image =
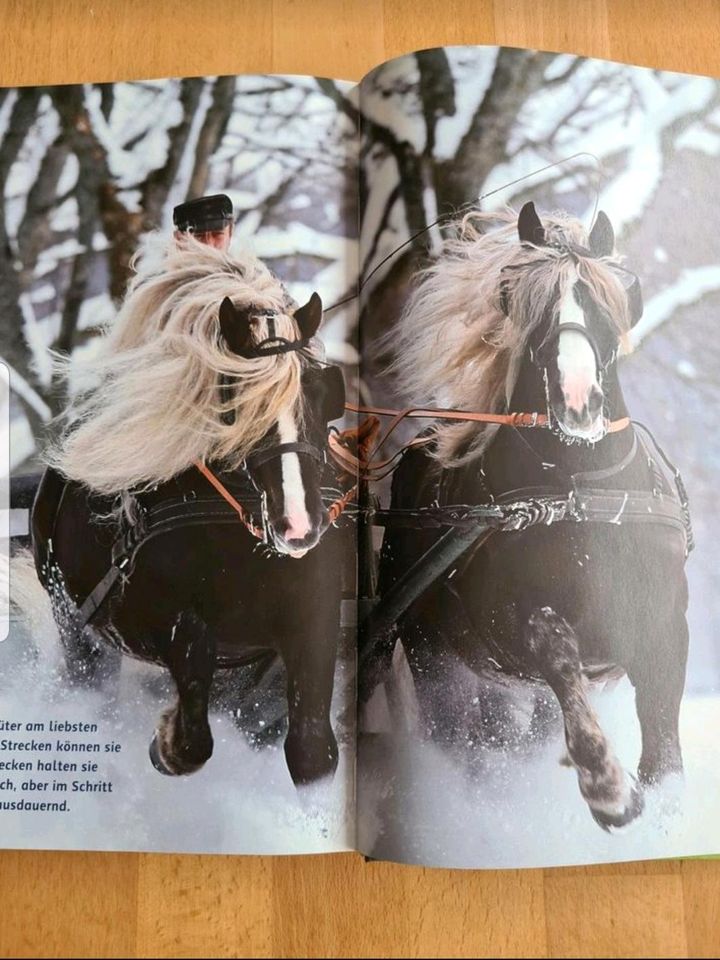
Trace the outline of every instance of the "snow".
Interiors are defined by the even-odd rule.
[[[56,232],[71,231],[78,228],[78,216],[77,201],[75,197],[69,197],[61,204],[60,204],[51,216],[51,226]]]
[[[94,132],[107,154],[109,168],[120,187],[129,186],[143,180],[149,171],[162,166],[166,160],[169,142],[167,130],[182,119],[180,105],[175,96],[177,88],[173,81],[160,81],[157,86],[157,95],[151,99],[143,92],[139,98],[149,100],[144,110],[138,109],[136,88],[129,84],[115,84],[116,100],[108,121],[101,111],[101,91],[95,86],[85,84],[85,102]],[[134,149],[126,150],[122,144],[137,135],[144,127],[148,132]],[[135,94],[134,111],[128,100],[128,94]],[[135,114],[135,121],[131,127],[128,123],[128,114]]]
[[[455,114],[451,116],[441,116],[437,124],[436,131],[437,146],[436,156],[439,161],[454,157],[461,141],[468,129],[471,119],[485,95],[490,82],[497,58],[497,49],[492,47],[469,51],[467,47],[450,47],[445,49],[453,74],[456,79],[455,96]]]
[[[3,359],[3,363],[7,366],[10,372],[10,377],[11,389],[35,410],[38,415],[43,421],[48,422],[51,418],[51,412],[48,406],[36,392],[8,361]],[[13,449],[13,456],[16,451]]]
[[[78,321],[78,329],[83,330],[89,327],[98,327],[110,323],[113,319],[116,313],[116,308],[108,293],[104,292],[96,296],[86,299],[81,306]]]
[[[52,363],[47,349],[47,345],[40,326],[36,320],[34,308],[29,294],[23,293],[18,301],[24,320],[24,335],[33,358],[33,365],[40,381],[45,387],[50,385],[52,374]]]
[[[700,123],[696,123],[691,125],[676,139],[675,144],[676,149],[688,149],[700,151],[710,156],[717,156],[720,152],[720,134],[709,130]]]
[[[419,116],[419,104],[415,90],[419,76],[417,62],[413,55],[405,55],[394,59],[365,75],[360,85],[360,92],[363,115],[382,126],[391,128],[397,140],[410,142],[418,153],[423,149],[425,141],[425,130]]]
[[[602,193],[601,205],[612,221],[617,234],[640,217],[647,207],[659,186],[663,168],[663,154],[662,135],[664,130],[686,115],[700,111],[710,102],[716,91],[716,83],[708,78],[697,77],[689,78],[670,93],[664,92],[650,71],[639,70],[632,76],[637,80],[642,102],[642,112],[637,114],[634,122],[628,125],[627,136],[628,154],[621,172]],[[614,139],[605,147],[617,150],[620,145]]]
[[[208,110],[212,102],[212,83],[206,82],[201,95],[199,105],[193,117],[190,130],[175,180],[163,212],[163,229],[168,230],[172,229],[172,211],[175,206],[181,203],[187,198],[189,182],[192,175],[198,139]]]
[[[575,771],[560,764],[565,749],[560,728],[548,742],[527,747],[491,748],[469,743],[454,749],[420,739],[416,734],[376,733],[361,745],[358,787],[359,850],[373,857],[442,867],[489,868],[544,867],[720,853],[720,768],[708,759],[717,753],[716,734],[720,720],[720,696],[685,697],[681,711],[680,733],[685,765],[685,779],[672,777],[659,787],[645,791],[645,810],[638,819],[624,828],[606,833],[594,822],[579,790]],[[597,692],[592,698],[602,726],[625,770],[636,770],[640,749],[640,737],[631,685],[623,680],[613,691]]]
[[[720,265],[714,264],[706,266],[684,269],[676,281],[656,295],[645,304],[643,316],[630,332],[629,339],[631,346],[636,347],[653,331],[673,316],[680,307],[687,306],[696,302],[709,292],[720,290]]]
[[[680,359],[676,365],[676,371],[683,379],[690,380],[695,380],[699,374],[696,367],[690,360],[684,359]]]
[[[8,93],[0,107],[0,142],[5,135],[8,123],[18,96],[18,91],[14,89]]]
[[[17,417],[11,420],[10,429],[10,470],[12,471],[32,455],[36,449],[36,443],[29,425],[26,419],[22,417]],[[21,395],[16,381],[12,385],[15,392]]]
[[[25,563],[22,568],[12,567],[12,595],[28,604],[29,616],[14,620],[8,640],[0,645],[0,715],[5,719],[46,723],[50,719],[99,724],[99,733],[86,739],[121,743],[120,753],[93,755],[102,769],[91,777],[113,781],[113,794],[65,794],[71,807],[68,814],[0,811],[0,848],[24,848],[266,854],[325,853],[350,849],[354,840],[354,763],[338,715],[348,707],[337,696],[332,719],[340,740],[340,763],[333,781],[297,791],[288,774],[281,742],[259,750],[251,747],[228,713],[214,708],[209,716],[214,740],[213,757],[201,771],[186,777],[164,777],[151,766],[147,749],[161,712],[175,699],[162,669],[124,657],[116,690],[95,691],[70,686],[60,678],[60,645],[41,588]],[[57,772],[52,778],[71,782],[79,774]],[[33,654],[26,626],[30,625],[37,648]],[[61,759],[87,759],[87,755],[59,755]],[[46,734],[41,738],[55,740],[58,735]],[[351,666],[340,664],[339,675]]]

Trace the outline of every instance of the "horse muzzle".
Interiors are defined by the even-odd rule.
[[[277,522],[270,522],[270,531],[273,545],[277,552],[287,555],[295,559],[300,559],[318,544],[327,525],[327,518],[323,515],[318,522],[311,522],[299,525],[283,515]]]

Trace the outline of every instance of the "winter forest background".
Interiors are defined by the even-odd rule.
[[[111,322],[131,274],[131,261],[146,231],[160,229],[172,233],[172,206],[205,193],[226,191],[236,207],[235,244],[248,245],[287,285],[299,303],[319,289],[327,306],[347,293],[357,262],[356,131],[314,77],[248,77],[195,78],[0,90],[0,355],[10,367],[15,405],[12,434],[12,465],[15,470],[34,469],[34,455],[46,424],[66,401],[53,379],[49,350],[70,354],[89,349],[105,323]],[[352,366],[357,356],[345,342],[345,321],[349,307],[328,316],[323,333],[331,357]]]
[[[641,279],[646,312],[634,332],[634,352],[621,361],[622,384],[632,416],[649,426],[682,473],[689,491],[697,546],[689,561],[691,650],[687,691],[720,694],[720,514],[717,491],[720,481],[720,435],[715,422],[720,395],[720,341],[716,335],[720,302],[720,239],[713,226],[720,199],[720,84],[715,80],[563,55],[512,49],[459,47],[430,50],[388,62],[368,75],[360,85],[364,124],[361,148],[362,273],[365,277],[395,248],[439,218],[501,187],[478,206],[490,210],[534,200],[539,211],[567,210],[590,224],[597,197],[615,227],[618,249]],[[443,229],[434,226],[369,277],[363,292],[362,330],[365,386],[376,400],[406,405],[379,371],[387,356],[372,359],[372,342],[397,320],[412,276],[441,246]],[[505,184],[580,152],[584,153],[513,186]]]
[[[317,289],[327,307],[353,293],[357,282],[401,243],[441,215],[530,172],[581,151],[589,152],[481,201],[485,209],[534,199],[540,210],[562,208],[589,219],[600,187],[599,205],[612,217],[621,251],[644,284],[645,316],[636,330],[636,352],[623,361],[623,382],[633,415],[650,426],[683,472],[691,497],[698,547],[690,561],[692,649],[689,684],[696,690],[720,689],[720,646],[714,637],[720,618],[720,520],[714,494],[720,475],[720,439],[713,420],[720,395],[720,350],[714,313],[720,303],[720,242],[711,227],[720,196],[720,88],[716,81],[555,54],[467,47],[426,51],[389,62],[369,74],[361,84],[362,115],[350,84],[307,77],[226,77],[0,90],[0,355],[12,369],[12,468],[17,472],[37,470],[36,452],[47,423],[65,402],[53,379],[48,349],[69,353],[91,350],[102,324],[111,321],[126,286],[133,254],[147,230],[171,228],[172,207],[186,198],[221,190],[231,195],[236,211],[235,243],[247,244],[284,280],[299,303]],[[400,312],[411,275],[441,244],[442,230],[436,226],[384,265],[364,287],[361,330],[353,302],[327,314],[323,334],[331,357],[344,363],[349,379],[355,378],[358,348],[389,328]],[[367,350],[361,386],[364,399],[396,399]]]

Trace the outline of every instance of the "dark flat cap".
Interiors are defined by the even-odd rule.
[[[173,222],[177,230],[184,232],[189,231],[200,232],[221,230],[234,220],[232,203],[229,197],[223,194],[218,194],[199,198],[186,202],[175,207],[173,213]]]

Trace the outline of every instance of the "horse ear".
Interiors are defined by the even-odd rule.
[[[641,287],[639,279],[636,276],[627,293],[628,301],[628,306],[631,322],[631,326],[635,326],[642,316],[644,307]]]
[[[589,245],[591,250],[596,257],[602,257],[609,256],[613,253],[615,246],[615,237],[613,228],[609,218],[602,210],[598,212],[597,217],[589,235]]]
[[[225,297],[219,308],[219,320],[220,332],[228,347],[233,352],[239,354],[247,345],[250,333],[249,318],[247,314],[237,310],[229,297]]]
[[[546,240],[545,231],[541,221],[537,213],[533,202],[529,201],[521,209],[518,219],[518,232],[520,241],[531,243],[537,246],[545,245]]]
[[[314,336],[320,325],[322,318],[322,301],[318,294],[314,292],[306,304],[297,308],[294,314],[294,318],[298,325],[302,338],[308,340]]]

